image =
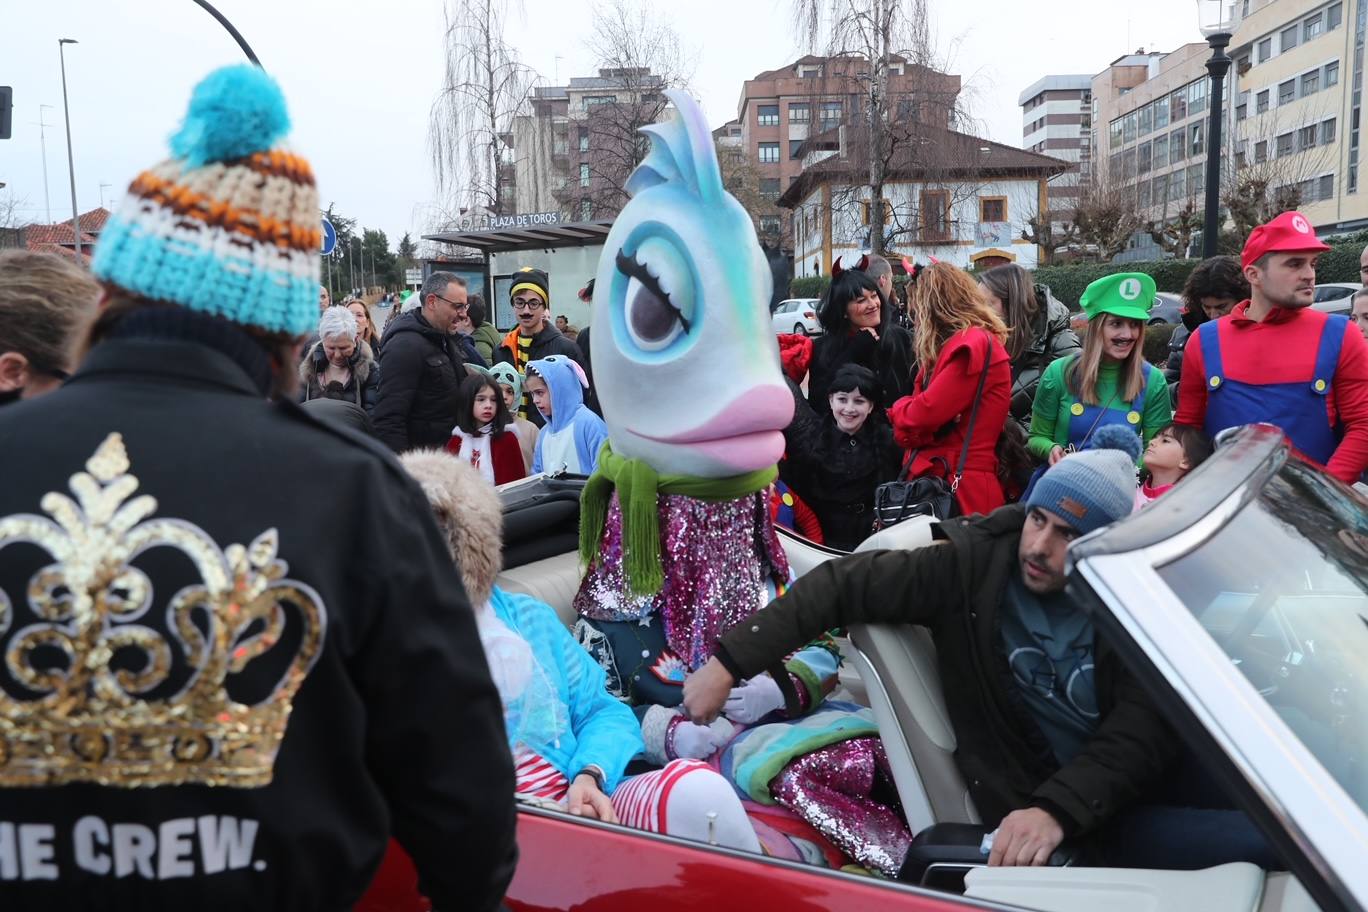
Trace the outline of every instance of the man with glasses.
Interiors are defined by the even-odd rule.
[[[520,373],[525,372],[527,363],[555,355],[566,355],[584,367],[584,359],[577,344],[563,335],[551,322],[549,312],[549,280],[547,272],[527,265],[514,272],[510,295],[511,302],[518,327],[506,335],[496,355],[497,360],[513,364]],[[532,406],[530,396],[525,393],[518,414],[540,426],[545,422],[537,409]]]
[[[397,316],[386,331],[381,350],[379,399],[371,417],[378,437],[395,451],[444,446],[456,422],[456,391],[467,374],[459,343],[451,333],[468,310],[466,281],[449,272],[434,272],[421,287],[421,306]]]

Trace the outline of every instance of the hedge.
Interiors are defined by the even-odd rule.
[[[1077,309],[1082,294],[1087,285],[1099,278],[1121,272],[1142,272],[1154,277],[1158,291],[1180,293],[1191,271],[1202,261],[1194,259],[1100,263],[1087,263],[1040,267],[1034,271],[1035,281],[1049,286],[1055,297],[1073,309]],[[1331,250],[1321,255],[1317,270],[1317,283],[1360,281],[1359,264],[1364,245],[1356,241],[1332,245]],[[790,285],[790,297],[821,297],[829,285],[829,276],[793,278]],[[895,282],[901,284],[904,277],[895,275]]]

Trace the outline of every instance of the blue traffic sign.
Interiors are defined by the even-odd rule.
[[[335,228],[327,218],[322,218],[322,243],[321,254],[325,256],[329,255],[333,252],[337,245],[337,234]]]

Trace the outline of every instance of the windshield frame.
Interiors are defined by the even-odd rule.
[[[1237,799],[1287,860],[1296,876],[1323,909],[1368,909],[1368,817],[1237,667],[1159,575],[1158,568],[1197,549],[1251,503],[1270,471],[1255,471],[1204,516],[1170,538],[1129,551],[1106,551],[1096,538],[1076,556],[1068,590],[1090,611],[1171,722],[1195,750],[1204,745],[1203,758],[1221,758],[1219,771]]]

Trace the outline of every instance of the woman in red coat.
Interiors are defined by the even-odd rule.
[[[1008,332],[1000,317],[982,297],[977,286],[965,271],[944,262],[925,268],[916,280],[912,300],[916,331],[914,348],[919,367],[912,394],[897,400],[889,410],[897,444],[913,453],[908,478],[938,474],[953,484],[980,378],[988,367],[963,474],[956,489],[957,502],[962,514],[987,513],[1005,504],[1004,493],[997,474],[996,448],[1009,412],[1011,380],[1010,358],[1003,344]]]

